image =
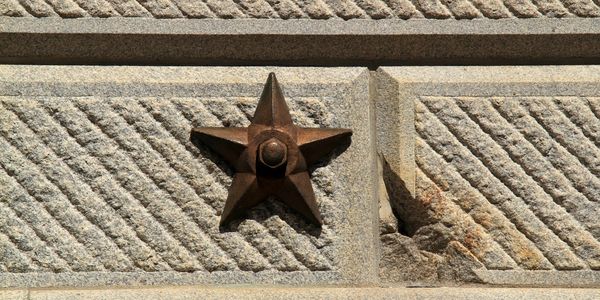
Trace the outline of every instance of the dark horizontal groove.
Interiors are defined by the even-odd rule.
[[[158,65],[253,66],[275,65],[286,66],[364,66],[369,67],[401,65],[532,65],[555,64],[600,64],[600,33],[576,34],[476,34],[381,35],[211,35],[127,34],[99,34],[9,33],[0,33],[0,63],[21,64],[83,64],[106,65]]]

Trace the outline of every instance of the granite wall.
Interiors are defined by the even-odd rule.
[[[44,1],[0,0],[0,298],[30,299],[39,298],[175,297],[290,297],[307,298],[428,297],[500,298],[507,297],[599,298],[600,276],[600,69],[600,4],[593,1],[325,1],[88,1],[84,0]],[[231,223],[218,226],[234,171],[216,152],[190,143],[190,129],[203,126],[240,127],[249,125],[268,72],[276,72],[294,122],[303,128],[340,127],[354,130],[349,148],[337,150],[309,170],[324,225],[316,227],[273,196]],[[412,292],[405,287],[435,287]]]

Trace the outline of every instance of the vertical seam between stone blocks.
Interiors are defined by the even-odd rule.
[[[371,148],[374,156],[379,153],[378,145],[379,145],[377,137],[377,112],[375,103],[378,99],[378,80],[377,75],[378,71],[373,71],[367,70],[368,74],[368,95],[369,97],[368,102],[370,119],[369,124],[372,143]],[[380,202],[379,195],[383,192],[379,190],[381,187],[377,181],[379,175],[378,164],[375,164],[375,168],[378,172],[374,177],[376,180],[373,180],[372,187],[374,191],[374,197],[373,201]],[[375,246],[375,265],[379,268],[381,261],[383,252],[382,249],[382,244],[379,239],[376,239]],[[373,226],[377,229],[374,234],[377,238],[380,235],[379,226]],[[379,215],[379,209],[376,209],[377,221],[381,221],[381,215]],[[386,2],[386,7],[389,7]]]

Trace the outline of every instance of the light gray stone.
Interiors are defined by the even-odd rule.
[[[28,295],[28,291],[24,290],[0,290],[0,299],[11,300],[27,300],[29,299]]]
[[[421,0],[413,1],[404,0],[392,1],[368,0],[334,1],[273,0],[209,1],[177,0],[149,1],[136,0],[132,1],[67,1],[55,2],[0,0],[0,16],[23,17],[38,17],[58,16],[68,18],[142,17],[161,18],[218,18],[222,19],[243,18],[261,18],[294,19],[302,18],[317,19],[353,19],[357,18],[382,19],[406,19],[415,18],[446,19],[450,18],[461,19],[486,18],[494,19],[505,18],[565,17],[600,17],[600,9],[592,0],[581,0],[571,1],[565,0],[541,2],[528,0],[524,1],[499,1],[491,0],[474,2],[438,0],[430,1]]]
[[[483,282],[499,284],[586,286],[600,284],[597,273],[600,268],[600,144],[598,138],[600,100],[597,88],[600,68],[596,66],[564,67],[541,66],[537,67],[404,67],[379,69],[376,105],[379,148],[390,169],[387,175],[389,190],[401,191],[390,194],[391,204],[399,218],[399,232],[412,238],[420,251],[427,251],[444,256],[443,266],[448,266],[456,273],[450,276],[444,268],[439,270],[440,280]]]
[[[218,283],[367,283],[376,281],[377,237],[378,225],[372,111],[369,107],[368,71],[361,68],[225,68],[169,67],[0,66],[0,198],[0,286],[73,286]],[[248,217],[219,229],[219,216],[226,198],[232,172],[213,152],[195,147],[189,141],[190,128],[204,126],[248,126],[267,74],[272,71],[277,73],[296,124],[306,127],[342,127],[354,129],[353,142],[346,152],[336,154],[313,171],[313,185],[325,224],[321,229],[310,224],[275,199],[271,199],[251,210]]]
[[[530,37],[543,35],[560,36],[583,34],[596,35],[600,33],[600,23],[598,19],[577,18],[555,19],[550,18],[532,19],[482,20],[409,20],[405,21],[391,20],[330,20],[326,21],[310,20],[236,19],[232,20],[206,19],[180,20],[160,20],[145,18],[74,19],[48,18],[41,19],[0,17],[0,34],[84,34],[169,35],[173,37],[180,35],[192,35],[198,38],[203,37],[256,35],[277,36],[310,36],[314,38],[319,36],[336,37],[348,35],[359,37],[371,36],[375,38],[380,37],[403,37],[407,39],[416,36],[434,36],[442,38],[470,35],[490,35],[495,36],[512,35],[512,41],[518,41],[516,35],[530,35],[529,42],[536,42]],[[502,47],[495,47],[496,51],[502,51]]]
[[[410,288],[394,287],[314,287],[294,288],[256,287],[195,287],[165,288],[113,289],[57,290],[50,289],[30,291],[30,299],[34,300],[43,299],[51,300],[56,299],[66,300],[73,299],[168,299],[298,299],[470,299],[474,300],[485,299],[545,299],[568,300],[598,299],[600,293],[599,289],[574,289],[548,288],[544,289],[528,288]]]

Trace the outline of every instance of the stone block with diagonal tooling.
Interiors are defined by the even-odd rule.
[[[378,75],[380,82],[377,101],[379,141],[393,178],[387,181],[403,188],[392,197],[392,203],[400,219],[400,232],[410,237],[418,249],[439,258],[436,278],[507,284],[577,285],[598,284],[600,279],[600,110],[598,67],[547,67],[447,67],[381,68]],[[443,267],[453,266],[456,259],[472,267],[453,273]],[[388,246],[394,247],[387,236]]]
[[[374,192],[371,185],[374,156],[368,95],[368,72],[362,68],[322,69],[157,67],[99,67],[1,66],[0,71],[0,247],[0,286],[69,286],[220,283],[313,283],[372,282],[376,275],[374,256],[360,255],[363,250],[374,254],[376,219]],[[231,181],[232,169],[208,149],[197,148],[189,141],[192,127],[214,126],[236,127],[247,126],[258,101],[264,80],[270,71],[277,72],[295,123],[304,127],[345,127],[354,129],[353,141],[345,153],[335,152],[309,171],[324,225],[314,226],[276,199],[271,199],[249,211],[247,216],[220,227],[219,220]]]

